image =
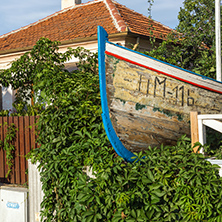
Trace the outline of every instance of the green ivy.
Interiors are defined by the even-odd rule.
[[[0,116],[4,117],[5,116],[9,116],[9,110],[1,110],[0,112]]]
[[[45,104],[41,104],[37,103],[33,105],[27,104],[27,103],[23,101],[19,101],[18,103],[18,101],[14,103],[13,102],[13,106],[15,110],[15,112],[13,112],[9,115],[12,116],[37,116],[39,115],[43,112],[45,108]]]
[[[37,103],[33,105],[28,104],[25,102],[21,101],[12,104],[14,108],[13,107],[13,111],[5,110],[1,110],[0,112],[0,116],[4,117],[5,116],[37,116],[42,113],[45,108],[45,104],[39,104]]]
[[[216,77],[216,63],[215,30],[215,1],[211,0],[184,0],[183,5],[180,9],[178,16],[179,23],[175,31],[168,35],[166,39],[160,44],[154,44],[157,43],[155,38],[152,38],[154,29],[153,27],[150,27],[151,41],[153,40],[153,46],[151,51],[145,53],[151,56],[174,65],[184,68],[209,77],[214,78]]]
[[[222,203],[221,198],[222,193],[221,188],[222,188],[221,179],[218,174],[217,166],[212,166],[205,158],[202,154],[194,154],[190,144],[190,140],[185,137],[178,141],[177,146],[169,147],[149,148],[143,153],[138,154],[141,158],[144,154],[147,157],[138,162],[132,164],[123,162],[123,160],[114,156],[101,160],[101,162],[93,163],[93,167],[96,174],[96,179],[89,178],[86,176],[78,179],[76,189],[78,201],[74,206],[79,209],[76,221],[94,221],[96,217],[98,221],[218,221],[222,220],[222,212],[220,207]]]
[[[212,157],[218,159],[222,159],[222,135],[221,133],[217,131],[212,129],[213,128],[206,127],[206,140],[207,144],[204,146],[204,150],[205,156],[210,157]]]
[[[217,166],[212,166],[203,155],[194,153],[189,139],[184,136],[172,147],[164,146],[153,148],[148,147],[146,151],[139,153],[140,161],[132,163],[125,162],[115,152],[109,142],[102,124],[99,88],[99,78],[97,72],[97,55],[81,48],[70,50],[65,54],[58,53],[58,44],[42,37],[30,53],[26,55],[25,60],[31,59],[31,66],[28,61],[24,65],[24,58],[16,61],[16,65],[12,65],[14,71],[22,67],[26,70],[33,68],[34,75],[32,77],[33,90],[37,92],[41,91],[38,100],[47,103],[47,108],[42,111],[38,121],[38,142],[40,146],[34,150],[30,156],[33,162],[38,161],[40,162],[42,188],[44,192],[44,198],[42,203],[41,220],[49,222],[55,221],[62,222],[69,221],[80,222],[101,222],[172,221],[222,221],[222,185]],[[63,63],[72,56],[79,58],[78,70],[72,72],[66,71]],[[86,168],[91,166],[93,177],[86,173]],[[37,59],[33,62],[33,56]],[[21,74],[22,69],[17,74]],[[143,155],[147,157],[142,159]]]
[[[152,6],[154,2],[154,0],[148,0],[148,13],[150,18],[151,18],[151,14]]]
[[[10,174],[12,170],[13,164],[14,166],[15,149],[15,145],[12,143],[15,141],[16,135],[17,130],[18,130],[13,123],[9,125],[8,124],[6,121],[3,125],[6,129],[6,134],[4,140],[5,141],[1,141],[0,139],[0,144],[2,148],[2,149],[6,151],[6,163],[8,166],[8,170],[6,174],[6,178],[10,177]]]
[[[216,58],[215,35],[215,1],[211,0],[184,0],[183,5],[180,9],[178,16],[179,23],[175,30],[167,36],[162,36],[165,37],[163,42],[159,44],[153,34],[156,29],[149,24],[150,40],[151,40],[152,48],[149,52],[145,52],[145,54],[174,65],[184,68],[211,78],[216,78]],[[207,136],[207,144],[204,148],[206,156],[211,157],[213,156],[222,160],[222,135],[215,131],[208,129]]]

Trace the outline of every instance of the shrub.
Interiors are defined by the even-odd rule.
[[[35,92],[41,91],[40,99],[48,102],[48,107],[42,113],[38,121],[38,141],[41,146],[33,151],[32,160],[40,162],[42,187],[44,192],[44,199],[41,205],[42,209],[41,216],[43,221],[56,221],[60,222],[71,221],[89,222],[104,221],[129,221],[222,221],[221,199],[222,195],[221,179],[219,176],[217,166],[213,166],[205,160],[203,155],[193,153],[190,142],[185,136],[179,141],[176,146],[166,147],[149,148],[143,153],[138,154],[140,161],[132,163],[127,163],[115,153],[110,145],[102,124],[99,88],[99,79],[96,66],[97,62],[96,55],[79,48],[71,51],[64,55],[57,53],[58,48],[56,44],[46,39],[41,39],[29,57],[28,53],[24,58],[30,60],[31,56],[38,55],[39,59],[31,61],[35,73],[33,82],[33,88]],[[80,59],[78,70],[73,73],[64,70],[63,62],[72,55]],[[89,177],[84,170],[87,166],[91,166],[96,178]],[[21,63],[25,66],[23,59],[15,64]],[[30,67],[27,62],[28,67],[22,67],[23,71]],[[13,71],[17,67],[13,65]]]
[[[93,221],[97,219],[99,221],[222,221],[222,215],[221,202],[222,188],[221,179],[218,174],[218,166],[213,166],[206,160],[202,154],[194,154],[188,138],[184,137],[178,141],[177,146],[167,147],[162,146],[159,148],[149,148],[144,153],[140,153],[140,157],[145,154],[146,158],[132,164],[123,162],[121,158],[110,155],[109,158],[104,159],[98,163],[93,164],[96,175],[96,179],[89,178],[85,175],[79,178],[76,182],[75,193],[77,200],[73,207],[77,209],[76,221]]]
[[[35,150],[35,159],[41,162],[40,167],[42,168],[41,179],[43,183],[44,199],[42,203],[43,210],[41,215],[44,221],[118,221],[209,221],[222,220],[221,200],[222,194],[222,186],[218,171],[218,166],[212,166],[203,155],[193,153],[189,139],[183,137],[176,146],[168,147],[150,148],[139,154],[140,160],[132,164],[124,162],[122,158],[117,156],[110,145],[102,126],[100,100],[97,74],[78,72],[69,75],[69,81],[73,88],[62,94],[44,111],[39,120],[39,138],[40,148]],[[82,170],[87,166],[91,166],[96,178],[91,178]]]

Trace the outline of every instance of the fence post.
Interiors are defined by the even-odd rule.
[[[199,116],[198,121],[198,125],[199,137],[199,141],[202,145],[206,144],[206,127],[203,123],[203,119]],[[200,150],[200,153],[204,153],[203,146]]]
[[[34,222],[40,221],[41,202],[43,201],[44,195],[42,188],[42,184],[40,180],[40,172],[38,168],[39,165],[38,161],[36,164],[32,164],[30,158],[28,161],[28,169],[29,175],[28,173],[29,189],[29,221],[32,222],[36,221]]]
[[[198,112],[194,111],[191,111],[190,114],[191,131],[191,140],[192,148],[196,142],[199,142],[198,124]],[[196,153],[198,149],[198,147],[194,147],[196,148],[193,148],[193,151]]]

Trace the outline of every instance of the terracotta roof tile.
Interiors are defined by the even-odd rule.
[[[150,36],[150,31],[152,31],[155,37],[158,38],[162,39],[168,34],[174,30],[170,28],[145,16],[130,9],[116,2],[114,2],[115,5],[121,15],[123,19],[126,23],[130,29],[130,31],[136,33],[141,34],[146,36]]]
[[[41,20],[7,34],[0,36],[0,51],[4,51],[12,49],[18,49],[27,47],[31,47],[42,37],[46,37],[52,40],[63,41],[87,37],[96,36],[97,32],[97,25],[103,26],[107,30],[108,34],[123,32],[128,29],[132,32],[139,34],[150,36],[148,28],[151,24],[155,27],[154,34],[156,37],[161,38],[161,34],[166,34],[173,30],[140,14],[118,3],[111,0],[94,0],[94,1],[68,8],[58,12]]]

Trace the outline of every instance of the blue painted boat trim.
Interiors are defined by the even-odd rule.
[[[211,80],[218,83],[222,84],[222,82],[206,76],[193,72],[189,70],[184,69],[175,65],[173,65],[171,64],[160,60],[144,54],[133,50],[122,46],[111,42],[110,43],[107,39],[107,43],[114,45],[119,48],[123,48],[125,50],[135,53],[140,55],[151,59],[162,63],[175,68],[182,70],[195,75],[200,76],[202,79],[207,80]]]
[[[108,35],[104,28],[100,26],[98,26],[98,52],[99,72],[100,92],[102,109],[103,113],[102,114],[102,118],[105,130],[109,140],[117,154],[122,157],[125,161],[130,162],[136,161],[134,160],[137,159],[137,156],[125,148],[124,146],[118,137],[112,125],[110,118],[108,104],[106,90],[106,83],[105,62],[105,45],[107,40],[108,42]]]

